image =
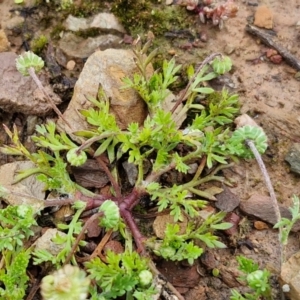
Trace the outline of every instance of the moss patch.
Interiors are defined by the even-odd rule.
[[[164,4],[157,4],[157,1],[143,0],[145,1],[127,0],[115,0],[112,5],[112,11],[120,20],[126,29],[133,35],[144,33],[150,30],[157,36],[162,36],[167,30],[186,28],[190,25],[189,15],[187,14],[185,9],[179,6],[167,6]]]

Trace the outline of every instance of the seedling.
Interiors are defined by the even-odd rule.
[[[251,260],[246,258],[242,256],[237,256],[237,260],[239,264],[239,269],[245,274],[238,279],[246,283],[248,287],[252,289],[252,293],[247,293],[243,296],[236,290],[231,291],[232,294],[230,298],[232,300],[256,300],[262,298],[272,300],[271,293],[271,288],[269,283],[270,277],[270,272],[265,269],[264,270],[260,270],[258,265]]]
[[[0,210],[0,243],[1,259],[0,264],[1,268],[0,275],[0,283],[1,281],[0,293],[1,299],[8,300],[23,300],[27,286],[27,282],[29,278],[26,273],[26,270],[29,262],[31,250],[24,247],[24,242],[29,239],[29,237],[35,235],[31,228],[32,226],[37,224],[33,216],[33,209],[25,205],[21,205],[19,206],[9,206],[6,208]]]

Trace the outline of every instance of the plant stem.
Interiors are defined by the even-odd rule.
[[[259,166],[265,181],[267,188],[269,192],[272,203],[273,209],[275,210],[276,222],[277,224],[281,219],[281,215],[276,197],[274,189],[264,163],[260,154],[256,148],[252,140],[246,140],[246,144],[250,149],[255,157],[256,160]],[[280,270],[284,259],[284,255],[283,246],[281,242],[282,232],[282,228],[283,227],[279,226],[279,235],[280,259]]]
[[[94,158],[96,159],[96,160],[99,165],[104,171],[108,177],[115,191],[117,197],[120,198],[122,196],[120,187],[119,186],[119,185],[108,168],[107,166],[102,159],[101,156],[98,156]]]
[[[163,174],[175,168],[176,164],[175,162],[171,162],[169,165],[162,169],[158,171],[153,171],[148,175],[144,181],[145,184],[143,185],[146,185],[152,182],[154,182]]]
[[[193,179],[192,180],[192,181],[196,181],[200,176],[205,166],[206,162],[206,156],[203,156],[201,159],[201,161],[198,167]]]
[[[174,106],[171,111],[172,115],[177,108],[185,99],[188,93],[190,87],[193,82],[197,76],[199,72],[203,69],[203,67],[211,61],[216,57],[218,56],[222,56],[222,54],[218,53],[213,53],[204,60],[197,69],[195,73],[191,79],[189,81],[186,87],[180,95]]]
[[[57,114],[64,122],[66,124],[67,124],[70,129],[72,129],[72,127],[66,120],[63,116],[62,114],[57,107],[54,102],[51,98],[42,84],[40,80],[37,76],[33,67],[29,67],[31,68],[28,68],[28,72],[31,77],[35,82],[38,87],[42,92],[53,109]]]
[[[83,226],[81,231],[77,237],[70,251],[63,264],[63,266],[69,263],[77,248],[80,241],[83,237],[87,229],[93,221],[102,216],[103,216],[103,212],[99,212],[95,214],[94,214]]]

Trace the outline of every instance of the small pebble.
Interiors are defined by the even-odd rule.
[[[71,70],[70,71],[74,70],[76,64],[74,60],[69,60],[71,61],[68,61],[66,66],[67,70]]]
[[[254,223],[254,227],[258,230],[270,229],[269,228],[269,227],[265,222],[259,221],[255,221]]]
[[[280,64],[282,61],[282,56],[278,54],[276,55],[274,55],[269,58],[272,63],[276,64]]]

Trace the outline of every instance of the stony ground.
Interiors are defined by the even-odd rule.
[[[239,94],[242,105],[241,112],[249,114],[265,131],[269,139],[269,147],[264,157],[265,162],[283,212],[289,207],[293,195],[300,195],[299,177],[285,160],[292,146],[299,142],[300,136],[299,130],[300,122],[299,112],[300,108],[299,69],[289,65],[285,59],[267,58],[270,47],[264,45],[259,39],[244,31],[248,22],[260,22],[255,25],[268,28],[276,34],[275,41],[300,60],[299,42],[300,38],[300,4],[298,0],[283,1],[275,0],[263,1],[235,1],[239,8],[237,16],[228,20],[222,30],[209,24],[202,24],[197,15],[187,14],[190,22],[189,30],[195,37],[175,35],[171,38],[166,38],[163,44],[164,50],[169,53],[169,58],[175,56],[177,62],[184,65],[201,62],[203,55],[218,52],[224,53],[230,56],[234,65],[233,72],[216,84],[216,88],[224,84],[232,91]],[[267,268],[275,274],[279,274],[278,265],[279,260],[278,251],[277,232],[272,229],[274,218],[264,181],[256,164],[245,161],[226,171],[224,176],[235,182],[234,187],[224,196],[233,198],[232,193],[241,200],[240,208],[235,212],[243,218],[239,239],[231,241],[228,249],[209,251],[201,257],[199,263],[191,268],[173,263],[163,263],[160,268],[175,287],[185,295],[185,299],[229,299],[230,288],[240,286],[236,279],[236,255],[242,254],[252,258],[262,266]],[[55,57],[61,69],[57,75],[58,81],[53,80],[53,69],[52,74],[51,88],[68,102],[75,80],[79,75],[86,59],[96,48],[100,49],[130,47],[131,35],[122,25],[113,19],[107,21],[111,26],[95,37],[79,37],[74,35],[72,26],[79,26],[75,20],[68,18],[69,31],[60,34],[60,38],[53,41],[53,55],[47,53],[48,58]],[[15,79],[16,74],[5,70],[4,62],[10,62],[6,57],[0,64],[0,95],[5,90],[5,95],[0,96],[0,121],[10,126],[15,122],[23,135],[23,141],[32,147],[28,137],[32,134],[35,123],[43,123],[46,116],[55,116],[50,112],[45,115],[45,104],[41,105],[40,111],[33,116],[34,109],[39,109],[37,104],[30,99],[31,92],[24,93],[24,89],[34,92],[34,86],[25,82],[19,83],[20,79]],[[38,36],[42,33],[49,37],[51,26],[58,25],[50,22],[50,26],[39,27],[40,22],[47,17],[47,10],[39,6],[34,14],[9,11],[18,7],[10,0],[5,0],[0,3],[0,51],[10,51],[18,54],[24,51],[24,29],[20,24],[27,18],[31,33]],[[298,232],[291,235],[287,249],[286,259],[299,250]],[[286,272],[295,273],[300,267],[295,263],[287,266]],[[2,155],[0,161],[1,166],[13,159]],[[0,143],[7,143],[7,139],[3,131],[0,131]],[[220,276],[211,276],[211,271],[214,267],[220,270]],[[300,293],[295,292],[291,299],[300,299]],[[266,7],[254,18],[259,6]],[[14,97],[9,93],[18,84]],[[59,107],[64,110],[67,105],[66,101]],[[12,53],[10,60],[12,65],[15,57]],[[264,221],[263,225],[254,222],[260,220]],[[275,300],[276,296],[276,279],[274,285]],[[182,15],[187,13],[183,6]],[[50,76],[45,73],[45,81]],[[194,40],[197,35],[201,40]],[[26,2],[26,6],[30,7],[30,3]],[[105,11],[109,11],[108,4]]]

